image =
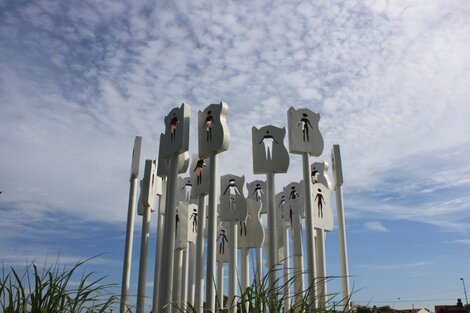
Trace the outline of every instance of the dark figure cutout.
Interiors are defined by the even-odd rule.
[[[225,195],[229,190],[229,204],[230,202],[229,210],[231,211],[235,209],[236,209],[235,200],[235,196],[236,194],[240,195],[241,194],[236,184],[234,179],[230,179],[229,182],[229,183],[224,191],[223,195]]]
[[[308,114],[304,113],[301,115],[303,116],[300,121],[298,125],[299,127],[300,125],[302,130],[303,136],[303,141],[309,141],[309,127],[313,129],[313,127],[311,123],[307,117],[307,115]]]
[[[253,192],[253,196],[254,195],[256,201],[260,201],[262,196],[264,192],[261,187],[260,184],[256,184],[256,186]]]
[[[170,124],[168,128],[170,130],[171,136],[171,141],[174,141],[176,136],[176,133],[177,125],[179,121],[177,117],[176,116],[176,112],[175,114],[174,112],[173,117],[170,122]]]
[[[191,216],[190,215],[190,220],[192,220],[192,231],[195,232],[196,232],[198,220],[197,221],[198,217],[198,213],[196,209],[193,209],[193,212]]]
[[[314,200],[317,200],[318,208],[318,217],[324,218],[323,217],[323,203],[327,204],[326,203],[322,194],[321,193],[321,189],[318,189],[318,192]]]
[[[206,140],[208,143],[211,139],[212,141],[212,128],[215,123],[213,116],[211,115],[211,111],[208,111],[207,114],[208,115],[205,120],[203,127],[206,131]]]
[[[219,254],[224,254],[225,250],[225,241],[229,242],[225,234],[225,230],[221,229],[217,241],[219,241]]]
[[[196,172],[197,178],[197,185],[199,185],[202,183],[202,179],[203,167],[207,166],[203,159],[199,159],[197,162],[195,169],[194,167],[194,172]]]
[[[297,199],[295,198],[299,197],[299,195],[296,189],[295,190],[295,186],[292,186],[291,189],[290,196],[289,194],[289,199]]]
[[[264,142],[265,146],[266,160],[272,160],[272,154],[273,146],[273,142],[277,144],[279,143],[274,139],[275,138],[271,135],[270,134],[268,130],[263,138],[259,143],[260,144]]]
[[[178,232],[178,225],[180,221],[178,211],[176,211],[175,227],[175,237]]]
[[[251,216],[247,214],[246,218],[242,220],[241,219],[239,223],[240,229],[240,236],[247,236],[247,228],[246,223],[247,225],[247,219],[250,218],[251,220]]]

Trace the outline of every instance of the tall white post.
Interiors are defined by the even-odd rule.
[[[148,246],[150,225],[150,221],[151,211],[150,207],[144,207],[144,212],[142,226],[141,244],[140,255],[139,274],[138,279],[137,302],[136,313],[144,313],[145,300],[146,278],[147,271],[148,255]]]
[[[343,199],[342,188],[343,181],[342,164],[340,150],[340,146],[336,144],[333,146],[331,155],[332,161],[332,165],[336,198],[338,226],[339,247],[340,251],[340,262],[342,281],[343,301],[345,311],[348,311],[350,307],[350,300],[349,277],[348,266],[347,247],[346,234]]]
[[[188,303],[194,306],[195,288],[195,277],[196,247],[195,243],[191,242],[189,242],[188,249],[188,280],[187,301]]]
[[[159,277],[161,269],[162,258],[163,240],[163,232],[164,216],[162,211],[164,206],[163,201],[163,195],[160,198],[160,203],[159,208],[157,225],[158,225],[157,231],[156,250],[155,260],[154,273],[154,286],[153,293],[152,312],[156,312],[158,307],[159,283]],[[165,191],[166,193],[166,186]]]
[[[173,284],[173,267],[174,259],[175,235],[176,197],[178,166],[178,154],[171,157],[170,166],[170,173],[168,176],[167,186],[166,211],[164,225],[164,250],[160,276],[160,295],[158,303],[160,308],[160,312],[171,313],[171,308],[172,296],[171,296]]]
[[[140,257],[137,299],[137,304],[136,313],[143,313],[145,305],[146,284],[148,255],[148,245],[150,229],[150,216],[153,208],[154,208],[156,199],[157,189],[161,187],[161,181],[156,176],[156,160],[146,160],[145,165],[144,178],[142,182],[141,197],[141,203],[143,207],[143,212],[141,212],[143,217],[141,243]]]
[[[309,294],[310,296],[308,300],[309,301],[310,311],[314,311],[316,306],[316,301],[315,297],[316,293],[315,278],[315,252],[314,229],[314,223],[312,199],[312,195],[310,171],[309,158],[308,153],[303,153],[302,156],[303,171],[304,193],[305,214],[306,242],[307,266],[308,280],[307,287],[309,290]]]
[[[135,136],[131,167],[130,184],[128,210],[126,232],[126,237],[124,253],[123,268],[120,305],[120,313],[127,313],[127,302],[130,279],[130,272],[132,256],[132,251],[134,231],[134,223],[136,203],[137,186],[140,158],[142,136]]]
[[[241,294],[245,293],[248,287],[250,281],[249,276],[250,278],[248,265],[249,263],[249,257],[248,248],[242,248],[241,251],[241,280],[240,278],[241,286]],[[246,303],[244,304],[246,312],[248,312],[249,308],[248,302],[244,302]],[[246,297],[242,300],[247,301]]]
[[[337,185],[335,194],[336,194],[337,215],[338,221],[338,235],[339,239],[340,259],[341,272],[342,280],[343,302],[346,310],[350,308],[350,300],[349,278],[348,263],[347,248],[346,233],[344,211],[343,200],[342,187]]]
[[[232,221],[230,224],[230,236],[231,242],[229,243],[230,251],[229,258],[230,256],[229,269],[229,294],[228,303],[229,311],[233,313],[237,311],[236,299],[237,281],[238,277],[237,272],[237,267],[238,259],[237,255],[238,245],[238,222]]]
[[[173,274],[174,272],[173,279],[172,302],[172,306],[175,304],[177,308],[180,308],[181,302],[181,287],[182,279],[183,257],[183,249],[176,249],[174,252],[174,269]],[[172,309],[173,312],[176,309]]]
[[[203,309],[203,301],[204,279],[204,235],[206,219],[205,195],[199,195],[198,214],[198,225],[196,245],[196,274],[195,301],[195,305],[196,312],[201,313]]]
[[[284,281],[284,309],[287,313],[290,309],[290,286],[291,284],[289,280],[290,278],[290,268],[289,261],[290,255],[289,242],[290,242],[288,234],[288,227],[284,226],[282,226],[283,232],[284,250],[283,261]]]
[[[158,302],[159,307],[158,312],[169,313],[171,309],[173,282],[175,238],[175,230],[177,186],[179,167],[179,155],[183,155],[188,151],[189,145],[189,140],[190,106],[183,103],[180,107],[174,108],[170,112],[165,118],[165,133],[160,135],[160,146],[159,159],[170,159],[170,166],[167,177],[167,189],[164,228],[164,250],[159,283],[160,289],[160,294]]]
[[[296,109],[292,107],[288,109],[289,151],[292,153],[301,154],[303,167],[304,197],[306,240],[307,266],[308,280],[307,286],[309,294],[308,302],[309,306],[309,312],[314,312],[316,307],[315,274],[315,257],[314,222],[312,200],[311,175],[310,174],[309,155],[318,156],[322,154],[324,146],[323,139],[318,127],[320,115],[308,109]]]
[[[224,309],[225,308],[224,303],[224,263],[225,262],[222,261],[218,262],[218,276],[217,289],[218,289],[217,293],[218,293],[217,297],[218,301],[218,307],[220,311]]]
[[[189,252],[188,248],[184,249],[183,248],[182,265],[182,271],[181,286],[180,291],[181,295],[180,299],[180,303],[179,307],[182,309],[186,308],[187,299],[188,287],[188,252]]]
[[[325,231],[322,229],[315,229],[316,235],[316,254],[317,260],[316,259],[317,270],[317,281],[316,281],[318,288],[317,293],[318,305],[320,309],[325,309],[326,305],[327,285],[326,261],[325,248]]]
[[[215,312],[215,284],[216,262],[217,220],[217,165],[218,157],[215,153],[210,158],[210,173],[209,194],[208,211],[209,209],[208,224],[208,240],[206,279],[206,302],[207,310],[211,312]]]
[[[256,279],[257,285],[261,285],[261,284],[263,277],[263,261],[262,254],[263,248],[261,247],[256,249]]]
[[[268,229],[267,227],[268,235],[268,241],[269,245],[268,250],[268,256],[267,260],[269,280],[269,287],[276,291],[277,273],[276,269],[277,257],[277,222],[276,217],[275,196],[274,173],[268,173],[266,177],[267,177],[266,185],[267,189],[267,209]]]

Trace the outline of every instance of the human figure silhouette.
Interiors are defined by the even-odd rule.
[[[175,236],[178,232],[178,225],[180,221],[178,211],[176,211],[175,227]]]
[[[173,113],[173,117],[170,122],[168,129],[170,130],[171,137],[171,141],[173,141],[175,140],[177,125],[179,122],[178,118],[176,117],[176,113]]]
[[[299,195],[294,185],[293,187],[292,185],[290,195],[289,194],[289,199],[293,199],[294,201],[298,196],[299,198]]]
[[[212,128],[215,123],[215,122],[212,115],[211,116],[211,111],[207,111],[207,116],[204,123],[203,128],[205,128],[206,132],[206,140],[207,142],[211,140],[212,138]]]
[[[186,191],[185,192],[185,197],[186,201],[190,202],[189,201],[191,196],[191,191],[192,185],[190,180],[188,180],[184,186],[182,187],[182,190]]]
[[[246,223],[248,218],[252,219],[251,218],[251,216],[247,214],[246,218],[245,218],[239,222],[240,224],[240,236],[243,236],[243,232],[245,237],[246,235],[247,237],[247,228]]]
[[[219,235],[217,239],[218,242],[219,240],[219,254],[224,254],[225,248],[225,241],[229,242],[225,234],[225,230],[221,229]]]
[[[196,166],[193,171],[194,172],[196,172],[197,178],[197,185],[200,185],[202,181],[202,179],[203,167],[207,166],[203,159],[202,158],[197,161]]]
[[[317,189],[317,194],[314,200],[317,200],[318,210],[318,217],[324,218],[323,217],[323,210],[322,212],[323,207],[323,203],[325,203],[326,204],[323,196],[321,192],[321,189]]]
[[[314,168],[313,169],[311,173],[311,179],[313,184],[318,183],[318,178],[317,176],[319,172]]]
[[[237,186],[236,185],[235,179],[231,179],[230,178],[229,183],[224,191],[223,195],[225,195],[227,192],[228,190],[229,194],[229,210],[231,211],[236,208],[235,200],[235,196],[238,194],[239,195],[241,194]]]
[[[302,131],[303,135],[303,141],[309,141],[309,127],[313,129],[311,122],[310,122],[306,113],[303,113],[299,123],[298,122],[298,126],[301,126]]]
[[[279,144],[278,143],[270,133],[269,131],[270,130],[266,131],[266,135],[264,135],[262,139],[259,143],[260,144],[264,142],[265,148],[266,160],[272,160],[272,154],[273,146],[273,142],[277,144]]]
[[[259,183],[257,183],[253,192],[253,194],[255,198],[256,201],[260,201],[262,196],[264,193],[263,189],[262,188]]]
[[[198,222],[197,217],[198,219],[198,213],[196,209],[193,209],[193,212],[190,217],[190,220],[192,220],[192,231],[195,232],[197,228],[197,224]]]

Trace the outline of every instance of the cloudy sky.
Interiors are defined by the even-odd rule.
[[[193,118],[190,152],[197,153],[197,130],[194,124],[197,111],[223,100],[229,104],[230,150],[220,155],[220,173],[246,174],[248,181],[263,178],[252,174],[251,126],[287,126],[287,108],[308,108],[321,114],[320,126],[325,142],[325,151],[318,160],[328,159],[332,143],[341,144],[345,179],[344,187],[351,277],[357,303],[402,307],[423,306],[433,309],[434,303],[454,304],[457,298],[464,298],[461,277],[470,280],[470,161],[470,90],[467,79],[470,75],[470,1],[433,1],[305,1],[189,1],[0,1],[0,192],[0,262],[18,267],[32,260],[56,259],[68,264],[103,252],[87,266],[114,281],[120,283],[127,206],[130,161],[134,136],[143,135],[143,159],[157,159],[159,134],[164,131],[163,118],[172,108],[184,102],[190,104]],[[328,235],[327,250],[328,274],[339,275],[337,232]],[[301,179],[300,157],[292,155],[289,173],[276,176],[278,190],[288,182]],[[339,291],[339,284],[331,283],[330,292]],[[134,274],[138,252],[138,247],[134,251]],[[132,288],[138,283],[133,275]]]

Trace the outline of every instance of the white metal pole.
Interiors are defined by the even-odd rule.
[[[248,265],[249,263],[249,259],[248,248],[242,248],[241,251],[241,293],[245,292],[248,286],[249,282],[249,269]]]
[[[284,226],[282,226],[283,231],[284,251],[283,261],[284,273],[283,272],[284,279],[284,309],[287,313],[290,309],[290,290],[289,292],[290,283],[289,278],[290,280],[290,272],[289,259],[290,255],[289,242],[290,242],[288,234],[288,227]]]
[[[208,208],[209,210],[208,233],[208,246],[207,257],[206,280],[206,302],[207,310],[211,312],[215,312],[215,284],[216,262],[217,220],[217,163],[218,159],[217,154],[213,153],[210,157],[210,171],[209,194]]]
[[[309,303],[309,311],[312,312],[316,309],[316,301],[315,297],[316,293],[315,288],[315,254],[314,227],[314,222],[312,201],[312,197],[310,172],[309,157],[308,153],[302,153],[303,172],[305,215],[306,237],[307,270],[308,278],[307,288],[309,289],[309,298],[307,299]]]
[[[184,310],[186,307],[187,300],[188,284],[188,253],[189,251],[187,246],[186,249],[183,249],[182,263],[182,267],[181,272],[182,270],[181,286],[180,291],[181,295],[180,299],[180,303],[179,307]]]
[[[269,280],[269,287],[272,291],[276,290],[277,273],[276,269],[277,257],[277,228],[275,198],[274,173],[268,173],[267,176],[266,186],[267,192],[266,196],[267,202],[267,211],[268,227],[267,227],[269,242],[268,256],[267,260]]]
[[[229,292],[228,303],[229,311],[233,313],[237,312],[236,300],[235,295],[236,297],[237,277],[237,266],[238,260],[237,256],[238,244],[238,236],[237,232],[238,228],[238,221],[230,221],[230,239],[231,239],[229,256],[230,260],[229,265]]]
[[[187,303],[191,304],[193,307],[194,305],[195,287],[195,270],[196,250],[196,246],[194,242],[189,242],[188,249],[188,255],[189,259],[188,266],[188,282],[187,299]]]
[[[261,284],[263,277],[263,262],[262,253],[263,249],[261,246],[260,248],[256,248],[256,276],[257,285],[261,285]]]
[[[294,255],[293,259],[294,263],[294,291],[295,299],[296,303],[300,303],[302,301],[303,297],[304,286],[303,279],[304,270],[303,263],[303,259],[302,255]]]
[[[204,278],[204,239],[204,235],[206,219],[205,195],[199,195],[198,214],[198,224],[196,244],[196,276],[195,299],[195,308],[197,313],[201,313],[203,309],[203,300]]]
[[[180,308],[181,302],[181,282],[182,278],[183,256],[183,249],[176,249],[174,252],[175,257],[174,258],[174,273],[173,277],[172,304],[171,306],[175,305],[179,308]]]
[[[249,261],[249,257],[248,248],[242,248],[241,251],[241,294],[245,293],[248,287],[249,281],[250,283],[249,274],[249,266],[248,268]],[[248,302],[244,302],[246,303],[244,304],[246,312],[248,312],[249,306],[248,307]],[[249,300],[245,298],[242,300],[246,301]]]
[[[346,311],[350,309],[350,300],[349,277],[348,267],[347,246],[346,235],[345,222],[344,211],[342,187],[338,185],[335,188],[338,224],[339,250],[340,248],[340,261],[342,281],[343,301]]]
[[[139,274],[138,279],[137,301],[136,310],[137,313],[144,313],[145,303],[146,278],[147,274],[148,252],[148,246],[150,225],[151,211],[151,207],[144,207],[144,211],[142,225],[141,245],[140,254]]]
[[[175,235],[176,197],[178,166],[178,155],[172,155],[170,163],[170,172],[168,176],[167,187],[167,201],[164,228],[164,250],[160,276],[160,295],[158,303],[160,308],[159,312],[170,313],[171,311],[171,296],[173,281],[173,268],[175,241]]]
[[[128,294],[130,282],[130,276],[134,230],[134,224],[136,204],[137,184],[140,161],[140,156],[142,140],[142,136],[136,136],[134,142],[131,164],[130,187],[129,194],[128,211],[126,231],[126,236],[123,263],[123,268],[120,303],[120,313],[127,313]]]
[[[157,234],[156,247],[155,263],[154,272],[154,282],[153,297],[152,312],[156,312],[158,307],[159,282],[159,278],[160,274],[162,260],[163,240],[163,230],[164,216],[161,211],[162,205],[163,207],[162,201],[162,197],[160,197],[160,201],[157,224],[158,224]]]
[[[217,294],[218,304],[219,310],[222,310],[224,307],[224,263],[225,262],[222,261],[218,262],[218,284],[217,282],[218,296]]]
[[[132,255],[132,251],[134,231],[134,224],[136,203],[137,185],[138,175],[133,175],[130,179],[130,187],[129,194],[128,211],[126,233],[125,249],[124,254],[123,270],[121,292],[120,309],[120,313],[127,313],[127,303],[128,293],[130,281],[130,274]]]
[[[315,229],[316,235],[316,249],[317,247],[316,253],[317,261],[316,259],[317,271],[317,278],[316,282],[318,286],[317,295],[319,309],[324,309],[326,306],[327,284],[326,264],[325,245],[325,231],[322,229]]]

